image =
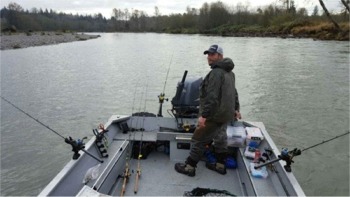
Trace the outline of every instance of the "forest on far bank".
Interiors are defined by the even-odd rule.
[[[184,13],[166,15],[162,15],[157,6],[154,7],[154,14],[150,16],[142,10],[117,8],[110,9],[113,15],[110,19],[106,19],[100,12],[93,15],[87,15],[69,14],[55,11],[51,9],[33,8],[30,10],[25,10],[17,3],[11,3],[0,10],[1,22],[1,33],[10,32],[58,31],[67,32],[151,32],[185,34],[197,34],[230,36],[289,37],[308,37],[316,39],[329,40],[349,40],[349,0],[339,0],[340,5],[344,5],[344,9],[339,13],[329,13],[322,0],[319,0],[319,5],[315,6],[311,14],[304,8],[297,8],[293,0],[280,0],[279,3],[269,5],[253,10],[247,5],[239,3],[235,6],[226,4],[219,1],[212,3],[205,3],[199,8],[194,8],[188,7]]]

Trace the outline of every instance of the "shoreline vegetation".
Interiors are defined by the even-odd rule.
[[[267,28],[256,25],[249,26],[245,25],[223,25],[213,29],[208,30],[201,32],[195,29],[178,29],[166,30],[165,33],[178,34],[200,34],[212,36],[237,37],[269,37],[292,38],[311,38],[315,40],[323,40],[346,41],[350,41],[349,35],[350,31],[350,23],[339,23],[340,28],[338,31],[331,22],[311,23],[306,21],[302,22],[293,21],[293,22],[282,25],[276,26],[271,26]]]
[[[350,19],[349,15],[350,9],[350,0],[341,0],[344,7],[340,13],[330,13],[326,7],[322,0],[318,0],[323,10],[321,10],[316,4],[311,14],[303,7],[298,8],[293,0],[279,0],[278,3],[252,9],[247,5],[238,2],[236,6],[228,5],[220,1],[209,3],[205,2],[200,8],[187,7],[184,13],[166,15],[162,15],[157,6],[155,7],[153,16],[149,16],[143,10],[131,9],[113,8],[111,18],[107,19],[100,13],[92,15],[76,15],[59,12],[53,10],[34,8],[30,10],[25,10],[18,4],[13,2],[0,10],[1,38],[1,50],[17,48],[21,48],[91,39],[99,37],[98,35],[88,35],[83,33],[79,34],[73,32],[84,32],[94,34],[94,32],[107,32],[111,33],[126,32],[142,33],[145,32],[179,34],[197,34],[207,36],[242,37],[268,37],[291,38],[310,38],[316,40],[350,41]]]

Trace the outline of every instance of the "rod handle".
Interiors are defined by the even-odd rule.
[[[81,150],[91,157],[100,162],[101,163],[105,162],[104,161],[99,159],[84,149],[81,149]]]
[[[277,159],[272,160],[268,162],[254,166],[254,169],[258,169],[262,167],[276,162],[281,160],[281,158],[277,158]]]

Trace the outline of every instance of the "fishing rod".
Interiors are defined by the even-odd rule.
[[[85,137],[81,139],[74,140],[71,136],[67,137],[65,137],[58,132],[54,130],[47,125],[42,122],[36,118],[35,118],[28,113],[18,107],[7,99],[2,96],[0,96],[1,98],[15,108],[29,117],[34,120],[41,125],[45,127],[51,131],[58,136],[64,139],[64,141],[72,146],[72,151],[74,152],[73,159],[74,160],[78,159],[80,156],[80,154],[78,153],[80,150],[84,152],[88,155],[101,163],[103,163],[103,160],[98,159],[98,158],[90,153],[83,148],[85,148],[83,140],[88,138],[86,137]]]
[[[129,166],[130,156],[131,158],[131,153],[132,145],[127,152],[125,168],[123,174],[123,182],[120,196],[123,196],[126,190],[126,185],[130,176],[131,176]],[[137,83],[135,88],[133,101],[132,110],[131,116],[133,116],[135,100],[136,96],[137,89],[138,83]],[[129,131],[129,135],[128,140],[130,144],[131,138],[131,134]],[[132,124],[133,118],[131,118],[131,122],[130,123],[131,127],[131,131],[133,131]],[[135,140],[135,134],[134,132],[133,137]],[[136,121],[136,125],[137,127],[137,123]]]
[[[135,181],[134,194],[136,194],[138,190],[139,180],[139,179],[141,175],[140,160],[142,157],[142,152],[141,152],[143,144],[143,133],[145,125],[145,112],[143,115],[143,121],[142,125],[143,129],[141,129],[141,137],[139,145],[138,163],[137,166]],[[144,110],[142,111],[146,112],[147,95],[148,87],[148,80],[146,84],[145,97],[145,99]]]
[[[281,155],[278,155],[278,158],[262,164],[258,165],[255,166],[254,169],[258,169],[262,167],[276,162],[282,160],[286,161],[286,165],[284,167],[287,172],[291,172],[291,164],[294,163],[293,158],[295,156],[301,155],[301,153],[312,148],[314,148],[325,143],[329,142],[338,138],[349,134],[350,132],[350,131],[347,131],[347,132],[334,137],[327,140],[325,140],[321,142],[308,147],[301,150],[296,148],[290,151],[289,152],[287,148],[282,149]]]
[[[159,110],[157,116],[159,117],[163,117],[162,114],[162,106],[164,102],[164,100],[168,101],[168,98],[165,99],[165,89],[168,77],[168,75],[170,70],[170,66],[171,66],[174,53],[172,53],[172,54],[168,68],[166,77],[163,89],[163,92],[158,95],[160,106],[159,105]]]
[[[135,115],[133,114],[134,112],[135,101],[137,89],[139,82],[138,80],[135,87],[135,88],[133,100],[132,109],[131,116]],[[132,117],[130,122],[131,128],[131,130],[133,130],[132,127],[133,118]]]
[[[167,72],[166,78],[163,89],[163,93],[165,92],[166,82],[167,84],[168,75],[170,70],[170,66],[171,66],[174,53],[173,53],[171,57]]]
[[[124,195],[126,190],[126,186],[128,182],[131,175],[130,170],[130,163],[129,165],[131,158],[131,151],[133,146],[132,145],[127,153],[127,155],[126,162],[124,172],[122,178],[123,176],[123,181],[122,188],[120,196],[122,196]],[[142,92],[141,97],[139,108],[139,111],[141,111],[141,107],[144,94],[144,92]],[[135,89],[133,105],[132,110],[133,112],[134,107],[134,103],[136,96],[136,89]],[[137,127],[139,120],[139,118],[137,118],[136,123],[136,127]],[[131,133],[129,133],[129,143],[131,140]],[[134,132],[133,136],[134,140],[132,141],[135,141],[135,132]],[[137,129],[134,130],[136,131]],[[132,125],[131,126],[132,128]],[[142,128],[141,129],[142,131]]]

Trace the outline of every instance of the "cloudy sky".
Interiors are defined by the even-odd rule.
[[[1,8],[8,5],[11,2],[15,2],[20,5],[25,9],[31,10],[33,7],[38,8],[56,10],[54,11],[76,14],[87,14],[91,15],[99,13],[110,19],[112,13],[112,9],[115,8],[124,10],[126,8],[130,10],[135,9],[145,11],[149,16],[154,15],[154,7],[157,6],[161,14],[166,15],[173,13],[184,13],[187,6],[194,8],[200,8],[204,2],[215,2],[218,0],[1,0],[0,2]],[[281,4],[279,0],[220,0],[227,5],[233,7],[240,3],[244,5],[249,5],[249,8],[256,10],[257,7],[261,7],[272,4]],[[311,13],[315,5],[319,6],[320,11],[321,9],[318,0],[295,0],[297,8],[304,7]],[[337,12],[342,9],[340,0],[323,0],[329,10],[330,11]]]

